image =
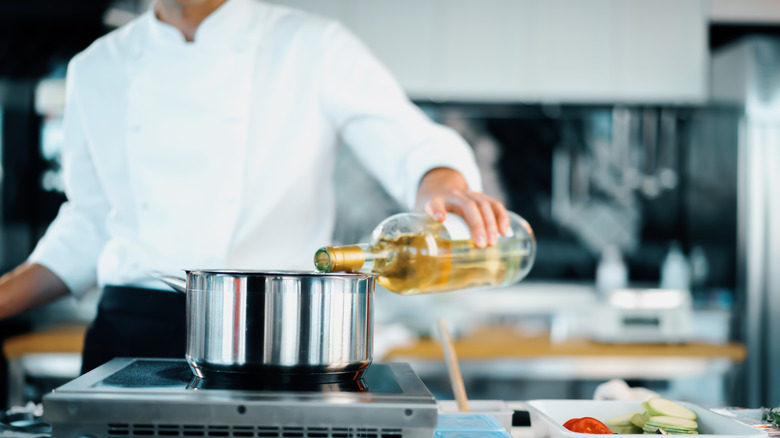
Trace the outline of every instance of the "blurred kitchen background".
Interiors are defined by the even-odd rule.
[[[376,300],[376,360],[410,361],[437,397],[452,398],[431,328],[439,316],[448,319],[458,341],[466,387],[471,397],[522,400],[537,398],[591,398],[597,385],[613,378],[707,406],[780,406],[780,376],[775,371],[780,359],[780,277],[775,269],[780,255],[780,215],[775,190],[780,185],[780,4],[773,0],[278,0],[274,1],[342,20],[391,70],[412,99],[434,119],[459,131],[473,146],[484,177],[484,188],[529,221],[537,235],[537,260],[528,280],[512,287],[404,298],[379,289]],[[96,38],[147,10],[149,1],[109,0],[70,3],[51,0],[0,1],[0,267],[4,273],[24,261],[63,201],[59,156],[65,68],[69,59]],[[0,406],[39,398],[41,393],[78,372],[78,354],[62,345],[92,319],[97,293],[79,302],[67,299],[0,323],[5,357],[0,368]],[[344,146],[339,160],[340,218],[334,241],[341,243],[365,242],[374,225],[400,209]],[[14,341],[32,333],[49,333],[50,348]]]

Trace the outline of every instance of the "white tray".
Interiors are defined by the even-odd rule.
[[[531,425],[534,438],[582,438],[593,435],[572,432],[562,427],[563,423],[572,418],[593,417],[603,422],[611,417],[632,412],[643,412],[640,401],[604,401],[582,400],[533,400],[527,402],[531,419]],[[679,402],[683,405],[693,410],[698,416],[699,432],[698,438],[716,437],[721,438],[756,438],[768,436],[765,432],[716,413],[691,403]],[[620,434],[614,434],[611,436],[632,437],[636,438],[640,435]]]

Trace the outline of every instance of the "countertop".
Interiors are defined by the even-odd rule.
[[[486,360],[512,358],[569,357],[653,357],[723,358],[736,362],[744,361],[747,349],[741,344],[729,343],[720,345],[694,342],[675,344],[630,344],[626,343],[618,344],[601,343],[583,339],[573,339],[560,342],[552,342],[548,333],[526,336],[510,326],[506,327],[499,326],[479,329],[469,335],[453,341],[459,360]],[[443,356],[439,342],[430,338],[422,338],[410,345],[395,347],[386,354],[383,361],[400,361],[407,358],[427,360],[442,360]]]

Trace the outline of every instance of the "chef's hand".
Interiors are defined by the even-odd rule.
[[[415,211],[425,212],[439,222],[444,222],[447,212],[453,212],[464,218],[470,228],[473,241],[476,247],[494,246],[497,242],[499,232],[503,235],[507,235],[510,231],[510,225],[506,207],[499,201],[487,195],[469,190],[465,178],[457,171],[447,168],[437,168],[428,172],[422,179],[418,190]]]

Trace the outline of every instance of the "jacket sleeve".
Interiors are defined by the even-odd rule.
[[[96,284],[97,260],[107,240],[105,225],[109,208],[109,204],[102,188],[89,150],[83,115],[83,109],[78,90],[78,76],[75,59],[69,65],[66,83],[66,101],[63,124],[64,130],[64,139],[62,149],[62,165],[65,191],[68,199],[61,207],[56,217],[28,259],[29,263],[38,263],[50,269],[67,285],[73,295],[79,297]]]
[[[411,102],[389,72],[367,49],[361,42],[339,24],[333,23],[327,29],[322,40],[323,50],[322,100],[325,110],[346,144],[352,148],[359,159],[394,198],[409,208],[413,208],[421,178],[430,170],[439,167],[453,168],[464,175],[471,190],[481,191],[481,180],[471,147],[452,129],[432,122],[422,111]]]

